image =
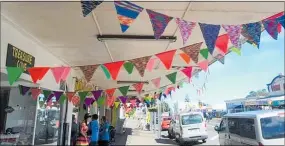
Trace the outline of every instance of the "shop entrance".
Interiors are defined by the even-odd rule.
[[[8,107],[9,99],[10,89],[8,88],[2,88],[1,86],[0,97],[0,120],[1,118],[0,123],[0,133],[4,133],[5,132],[5,128],[7,127],[5,127],[6,123],[7,113],[5,112],[5,108]]]

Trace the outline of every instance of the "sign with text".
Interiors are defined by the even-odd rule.
[[[25,73],[29,74],[27,68],[34,67],[35,59],[35,57],[25,52],[10,44],[8,44],[7,52],[6,65],[8,67],[19,67],[23,68]]]

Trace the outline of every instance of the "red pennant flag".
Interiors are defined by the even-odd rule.
[[[45,75],[49,69],[49,67],[31,67],[33,68],[29,68],[28,70],[32,79],[33,82],[36,83],[37,83],[37,81],[42,79]]]
[[[76,92],[66,92],[66,96],[67,96],[69,102],[71,102],[73,97],[74,97],[74,96]]]
[[[133,86],[138,93],[140,94],[142,91],[142,90],[144,83],[135,83],[137,84],[133,84]]]
[[[41,89],[37,88],[31,88],[32,99],[33,98],[35,100],[37,100],[38,97],[41,92]]]
[[[219,48],[219,49],[223,56],[228,52],[228,46],[229,38],[228,34],[223,34],[225,35],[218,36],[218,37],[216,41],[216,47]]]
[[[120,70],[120,69],[124,63],[124,61],[119,61],[117,62],[107,63],[103,65],[108,69],[108,70],[111,75],[113,80],[116,80],[119,72]]]
[[[161,61],[164,65],[166,68],[167,69],[169,70],[171,67],[174,55],[176,51],[177,50],[171,50],[169,51],[157,54],[156,55]]]
[[[278,34],[279,33],[281,33],[282,25],[279,23],[277,27]]]
[[[108,97],[112,97],[116,89],[117,88],[112,88],[110,89],[106,89],[105,91]]]
[[[192,67],[189,67],[185,68],[181,70],[188,78],[189,80],[191,78],[192,74]]]
[[[111,97],[107,97],[107,102],[106,103],[108,107],[114,106],[113,105],[115,101],[115,97],[113,96],[109,96]]]

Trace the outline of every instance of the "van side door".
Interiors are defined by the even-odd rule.
[[[226,128],[227,123],[227,119],[225,118],[223,118],[219,126],[220,130],[219,128],[219,141],[220,145],[227,145],[226,141],[227,137],[227,133],[228,134],[226,130],[227,126]]]
[[[229,133],[227,138],[228,138],[229,145],[241,145],[240,136],[241,131],[240,126],[240,118],[228,118],[228,123]]]
[[[250,118],[242,118],[244,119],[240,119],[240,129],[243,131],[240,133],[241,139],[241,144],[244,145],[258,145],[258,142],[256,138],[256,133],[255,129],[257,128],[254,126],[258,124],[255,124],[255,120]]]

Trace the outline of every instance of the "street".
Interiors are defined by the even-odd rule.
[[[118,135],[116,138],[116,142],[112,145],[177,145],[177,144],[174,139],[169,139],[168,136],[168,132],[166,131],[162,131],[161,134],[161,138],[158,137],[157,134],[152,131],[144,131],[137,129],[138,121],[133,119],[128,119],[126,125],[126,133],[122,135]],[[216,119],[213,119],[207,124],[208,138],[206,143],[201,143],[203,142],[192,144],[195,145],[219,145],[219,139],[218,134],[214,129],[215,124],[219,124],[220,120]]]

